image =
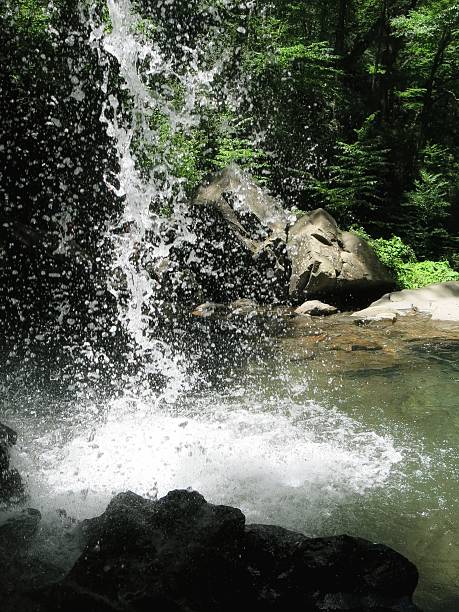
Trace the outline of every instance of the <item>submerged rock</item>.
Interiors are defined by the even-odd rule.
[[[318,209],[301,217],[290,229],[288,239],[288,252],[292,268],[289,289],[290,296],[298,301],[307,297],[333,296],[337,302],[364,295],[380,294],[394,287],[394,282],[389,272],[380,262],[367,242],[351,233],[341,231],[332,216],[323,209]]]
[[[249,609],[255,612],[297,610],[318,611],[397,611],[414,612],[419,609],[410,601],[419,577],[415,566],[390,548],[348,536],[312,539],[279,527],[263,525],[245,525],[245,516],[236,508],[209,504],[197,491],[173,491],[158,501],[151,501],[129,492],[116,496],[101,516],[85,522],[86,547],[80,558],[64,580],[41,593],[42,610],[88,611],[118,610],[139,612],[149,610],[187,612],[232,612],[239,609]]]
[[[17,440],[17,433],[5,425],[0,423],[0,506],[7,506],[18,502],[24,497],[24,487],[18,471],[14,468],[10,467],[10,448],[15,445]]]
[[[411,290],[406,289],[398,292],[388,293],[365,309],[354,313],[352,317],[361,321],[369,321],[382,316],[386,318],[390,315],[394,317],[417,313],[429,316],[432,320],[443,321],[459,321],[459,280],[434,284]]]

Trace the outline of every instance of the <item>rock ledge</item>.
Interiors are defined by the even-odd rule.
[[[177,489],[156,502],[129,492],[116,496],[101,516],[87,521],[82,525],[87,547],[65,579],[40,594],[44,611],[89,612],[122,610],[126,612],[156,611],[165,612],[231,612],[245,608],[253,612],[299,610],[314,612],[335,611],[414,612],[420,610],[410,601],[419,577],[415,566],[398,553],[388,547],[345,535],[313,539],[280,527],[265,525],[245,525],[245,516],[236,508],[209,504],[200,493]]]

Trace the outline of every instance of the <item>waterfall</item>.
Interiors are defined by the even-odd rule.
[[[131,360],[141,364],[135,383],[138,392],[143,383],[148,390],[148,375],[160,374],[168,381],[160,397],[167,401],[174,401],[179,393],[188,387],[190,379],[180,358],[167,343],[155,336],[156,319],[165,316],[158,293],[159,277],[168,264],[169,250],[196,239],[190,230],[186,202],[185,181],[174,167],[172,148],[175,138],[188,138],[192,129],[199,126],[201,112],[211,104],[213,83],[223,63],[222,58],[210,65],[202,48],[180,45],[184,63],[181,67],[160,47],[160,26],[154,23],[155,37],[142,33],[142,19],[135,13],[131,0],[107,0],[109,25],[97,24],[93,16],[92,44],[98,51],[100,62],[104,64],[106,102],[100,117],[115,145],[119,171],[114,177],[107,174],[106,181],[115,195],[123,201],[123,212],[109,228],[108,240],[112,247],[113,258],[108,281],[109,289],[117,301],[119,323],[129,337],[132,347]],[[116,60],[122,82],[118,95],[109,90],[110,58]],[[212,30],[205,41],[207,49],[212,49]],[[147,165],[141,163],[141,155],[148,155]],[[181,100],[177,104],[177,91]]]

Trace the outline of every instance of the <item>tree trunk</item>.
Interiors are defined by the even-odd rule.
[[[439,41],[437,50],[434,57],[431,67],[430,72],[424,87],[425,91],[423,98],[423,106],[420,118],[420,148],[423,147],[427,139],[427,134],[429,123],[434,101],[434,91],[438,73],[443,63],[445,52],[452,39],[452,33],[450,28],[446,28],[443,32]]]
[[[339,0],[337,22],[335,40],[335,46],[334,51],[335,55],[343,55],[345,48],[345,35],[346,21],[348,6],[348,0]]]

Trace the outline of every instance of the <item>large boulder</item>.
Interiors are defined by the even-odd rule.
[[[16,469],[10,467],[10,448],[15,445],[17,440],[17,433],[5,425],[0,422],[0,507],[7,506],[22,501],[24,494],[24,487],[20,475]]]
[[[59,610],[95,612],[119,610],[137,612],[149,610],[184,612],[232,612],[239,609],[248,609],[254,612],[285,612],[285,610],[377,612],[399,611],[414,612],[419,609],[410,601],[419,577],[415,566],[393,550],[361,539],[345,536],[313,539],[278,527],[262,525],[245,525],[245,517],[238,509],[210,504],[197,491],[173,491],[158,501],[147,500],[132,493],[121,494],[114,498],[102,515],[85,523],[86,549],[65,579],[42,593],[43,610],[50,612]]]
[[[430,316],[432,320],[459,321],[459,281],[449,281],[449,282],[433,284],[421,288],[410,290],[406,289],[401,291],[388,293],[365,309],[355,313],[351,316],[358,320],[368,321],[400,316],[417,313]]]
[[[225,302],[241,298],[250,298],[262,302],[285,298],[289,272],[289,264],[286,253],[287,227],[290,219],[278,201],[272,197],[237,166],[232,165],[214,176],[209,183],[199,189],[194,202],[194,210],[197,221],[195,229],[198,238],[191,259],[198,262],[197,270],[202,284],[207,290],[207,300]]]
[[[297,301],[314,297],[325,297],[333,302],[341,304],[356,298],[377,295],[393,288],[394,281],[389,272],[381,263],[367,242],[352,233],[341,231],[333,217],[324,210],[320,208],[299,218],[290,229],[288,237],[288,252],[292,268],[289,289],[290,296]]]

